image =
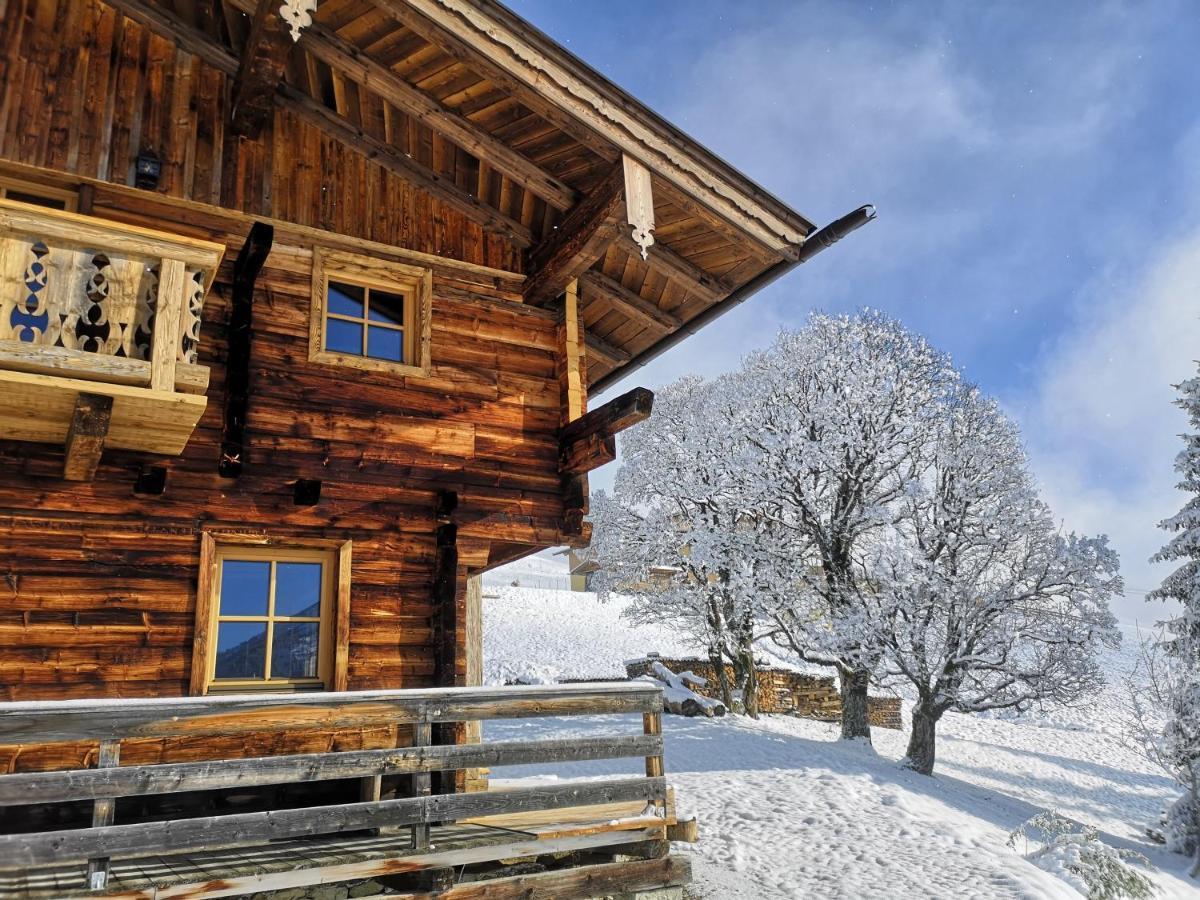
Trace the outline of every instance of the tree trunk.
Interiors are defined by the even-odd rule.
[[[839,677],[842,704],[841,731],[841,739],[864,739],[870,744],[871,738],[868,710],[868,691],[869,672],[860,669],[851,672],[841,671]]]
[[[743,675],[743,703],[746,714],[756,720],[759,716],[758,693],[758,681],[756,665],[752,651],[745,651],[741,658],[741,664],[744,670]]]
[[[720,651],[710,651],[709,660],[717,676],[722,702],[728,710],[733,711],[732,693],[723,657]]]
[[[924,701],[918,701],[912,712],[912,725],[904,766],[924,775],[932,775],[935,763],[935,739],[936,725],[941,714],[930,710]]]

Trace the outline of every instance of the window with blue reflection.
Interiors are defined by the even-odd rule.
[[[276,569],[275,617],[319,617],[322,590],[323,568],[321,563],[299,562],[277,562]]]
[[[266,616],[268,612],[270,585],[270,562],[225,559],[222,565],[220,608],[220,616]]]
[[[223,621],[218,624],[215,678],[219,680],[244,679],[262,679],[264,675],[267,646],[267,622],[235,622]]]

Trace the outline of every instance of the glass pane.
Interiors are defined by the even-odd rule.
[[[276,568],[276,590],[274,614],[278,616],[304,616],[317,617],[320,613],[320,596],[323,565],[319,563],[289,563],[279,562]]]
[[[369,298],[369,320],[374,321],[389,323],[399,326],[404,326],[404,309],[405,299],[404,295],[372,289]]]
[[[368,328],[368,356],[375,358],[398,362],[403,362],[403,332],[382,328]]]
[[[362,325],[330,318],[326,322],[326,350],[347,353],[362,356]]]
[[[219,614],[223,616],[267,616],[268,607],[270,562],[264,561],[224,560],[222,567],[220,609]]]
[[[219,622],[218,627],[215,679],[247,679],[262,678],[264,674],[267,624],[263,622]]]
[[[317,674],[317,666],[319,635],[319,623],[275,623],[272,654],[271,678],[315,678]]]
[[[365,289],[360,286],[329,281],[327,292],[327,303],[329,312],[362,318],[363,312]]]

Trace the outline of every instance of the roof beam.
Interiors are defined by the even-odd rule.
[[[365,133],[350,122],[295,88],[280,83],[275,98],[277,103],[380,166],[394,172],[488,230],[501,234],[520,247],[532,245],[531,231],[516,220],[504,215],[460,188],[440,173],[422,164],[383,141]],[[162,8],[141,0],[105,0],[117,9],[228,75],[235,76],[240,67],[238,59],[230,50]]]
[[[523,290],[525,302],[536,305],[551,301],[566,290],[567,285],[592,266],[606,251],[608,247],[617,237],[625,217],[625,182],[623,166],[617,164],[606,176],[538,245],[530,250],[526,268],[526,280]]]
[[[447,138],[523,188],[529,190],[557,209],[565,211],[573,207],[579,198],[577,191],[457,112],[443,105],[435,98],[417,88],[321,24],[314,22],[301,33],[299,45],[322,62],[337,70],[344,76]],[[254,0],[228,0],[247,13],[254,9]]]
[[[682,321],[605,274],[594,269],[580,275],[580,284],[586,295],[591,295],[605,301],[625,314],[660,332],[671,332],[682,326]]]
[[[258,0],[256,7],[252,2],[248,4],[252,22],[245,50],[232,87],[231,124],[234,133],[256,139],[273,112],[275,90],[282,81],[285,67],[294,42],[279,10],[278,0]]]

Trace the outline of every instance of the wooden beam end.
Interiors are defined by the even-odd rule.
[[[79,393],[65,444],[64,479],[71,481],[89,481],[93,479],[98,467],[110,426],[113,400],[110,396],[87,393]]]

